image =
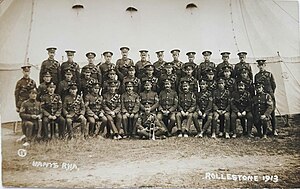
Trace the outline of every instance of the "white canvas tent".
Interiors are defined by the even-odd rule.
[[[139,59],[138,49],[149,49],[151,62],[156,60],[154,51],[162,49],[166,51],[165,60],[172,60],[168,50],[175,48],[180,48],[182,52],[180,57],[181,61],[186,61],[185,51],[193,50],[197,52],[196,62],[198,63],[202,60],[201,51],[208,49],[213,52],[212,59],[217,63],[221,62],[219,52],[224,51],[232,51],[231,60],[232,64],[238,62],[235,54],[239,51],[248,51],[248,62],[254,63],[256,58],[266,58],[269,63],[267,68],[273,72],[278,86],[276,93],[278,111],[282,114],[291,114],[300,113],[300,78],[298,74],[300,69],[299,5],[297,1],[283,0],[151,0],[83,0],[79,1],[69,0],[0,0],[0,73],[1,117],[3,122],[19,120],[18,115],[15,111],[14,94],[14,88],[17,81],[22,76],[20,67],[29,58],[30,63],[36,66],[32,68],[32,78],[38,82],[39,66],[43,60],[47,58],[46,46],[57,46],[56,60],[62,61],[65,49],[72,49],[76,50],[75,60],[82,66],[86,63],[85,53],[91,50],[96,52],[98,60],[103,51],[110,50],[115,53],[113,58],[114,62],[120,57],[119,47],[125,45],[131,48],[130,57],[136,61]],[[77,3],[82,4],[83,8],[72,9],[72,6]],[[186,8],[189,3],[195,4],[197,8]],[[135,7],[137,11],[125,11],[129,7]],[[256,64],[252,64],[253,72],[257,72]],[[277,55],[278,51],[282,58]]]

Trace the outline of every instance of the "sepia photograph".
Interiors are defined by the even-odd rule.
[[[0,0],[0,95],[1,149],[1,186],[5,188],[300,188],[300,52],[299,1],[295,0]]]

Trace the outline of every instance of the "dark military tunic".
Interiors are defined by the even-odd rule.
[[[147,64],[152,64],[148,61],[138,61],[135,65],[136,73],[136,75],[140,80],[143,76],[144,78],[144,66]]]
[[[274,98],[274,94],[276,87],[276,85],[275,80],[272,73],[267,71],[263,71],[261,72],[260,72],[255,75],[255,80],[254,78],[255,83],[261,83],[263,84],[264,92],[269,93],[272,97],[273,98]]]
[[[41,101],[43,112],[43,116],[44,116],[48,117],[49,115],[59,117],[61,115],[62,109],[62,102],[61,98],[58,94],[54,94],[50,95],[51,94],[46,94],[41,97]]]
[[[204,90],[206,91],[201,91],[196,94],[197,110],[199,110],[203,113],[207,114],[207,115],[212,112],[213,98],[212,92],[208,90]]]
[[[70,86],[73,82],[74,81],[70,81],[62,80],[59,84],[57,89],[57,93],[61,96],[61,99],[64,99],[69,93]]]
[[[211,70],[215,69],[215,63],[208,61],[203,61],[205,62],[201,62],[199,66],[198,65],[196,69],[197,69],[196,73],[197,71],[197,76],[195,77],[199,80],[207,78],[206,77],[206,71],[209,69],[213,69]]]
[[[231,100],[231,107],[232,111],[236,113],[240,112],[240,113],[244,111],[249,112],[251,111],[252,101],[251,94],[247,91],[246,90],[242,92],[238,91],[236,91],[231,94],[232,99]]]
[[[116,63],[116,71],[118,76],[121,82],[122,80],[123,82],[123,78],[127,75],[129,65],[130,66],[134,66],[134,63],[132,59],[128,58],[125,59],[121,58],[123,59],[118,59]]]
[[[249,77],[250,78],[252,79],[253,77],[252,69],[249,63],[244,62],[240,62],[235,65],[233,73],[235,74],[234,77],[234,78],[238,79],[241,78],[241,72],[243,69],[247,70]]]
[[[36,88],[36,82],[30,78],[26,78],[22,77],[17,83],[15,89],[15,99],[16,107],[19,108],[21,107],[22,102],[23,102],[28,99],[29,99],[29,94],[31,89]]]
[[[180,92],[178,98],[178,110],[181,111],[192,113],[195,111],[196,107],[196,98],[193,92],[189,91],[188,93]]]
[[[134,93],[130,93],[126,92],[121,96],[122,108],[122,112],[123,114],[127,113],[131,114],[134,113],[134,114],[138,113],[140,105],[140,99],[138,94],[133,92]]]
[[[42,111],[41,104],[40,102],[36,100],[28,99],[23,102],[20,109],[20,117],[21,117],[23,121],[37,121],[31,117],[33,115],[42,116]]]
[[[49,72],[52,78],[52,82],[57,85],[61,80],[61,68],[59,62],[55,60],[47,59],[42,62],[40,71],[39,78],[40,83],[44,82],[43,81],[43,75],[47,72]]]
[[[113,111],[117,114],[118,113],[120,113],[121,107],[121,95],[116,93],[117,94],[106,93],[104,94],[103,95],[103,108],[106,114],[108,114],[111,112],[109,111]]]
[[[265,116],[269,117],[273,109],[273,103],[271,95],[267,94],[269,93],[262,93],[258,94],[253,97],[253,110],[255,121],[257,121],[259,120],[261,115],[267,115]]]
[[[96,95],[94,94],[89,93],[85,96],[86,110],[86,115],[89,116],[94,117],[92,116],[96,115],[98,116],[101,112],[104,113],[103,108],[103,97],[97,94]]]
[[[171,63],[173,64],[173,67],[176,74],[179,79],[182,77],[183,73],[182,74],[182,69],[183,63],[181,61],[177,61],[173,60]]]
[[[214,111],[219,110],[224,110],[228,112],[230,111],[230,92],[228,90],[224,89],[225,90],[216,89],[213,94],[214,99],[213,100],[213,109]]]
[[[70,62],[66,61],[68,62],[63,62],[61,65],[61,76],[62,78],[60,79],[65,79],[65,73],[68,69],[69,70],[71,71],[73,76],[72,79],[72,80],[78,84],[80,81],[80,69],[78,63],[74,62]]]
[[[148,91],[143,91],[145,92],[140,93],[140,99],[141,103],[140,106],[141,110],[144,110],[145,108],[144,106],[147,104],[149,104],[151,107],[150,111],[155,111],[157,107],[158,109],[159,103],[159,99],[157,93],[152,91],[146,92]]]
[[[172,90],[173,89],[169,90],[164,89],[166,90],[162,90],[159,95],[159,110],[167,110],[171,112],[173,112],[177,109],[178,103],[178,97],[176,91]]]
[[[70,95],[69,95],[65,97],[63,104],[63,113],[66,117],[66,115],[71,115],[73,117],[77,117],[81,115],[85,115],[85,107],[84,102],[81,96],[79,95],[74,96]]]
[[[155,68],[155,76],[158,77],[163,73],[164,66],[166,62],[164,61],[157,61],[153,63],[153,64]]]
[[[102,83],[102,77],[100,69],[94,64],[90,63],[86,65],[82,68],[81,73],[81,78],[84,78],[84,75],[87,69],[89,69],[91,72],[91,77],[95,79],[99,82],[100,86]]]

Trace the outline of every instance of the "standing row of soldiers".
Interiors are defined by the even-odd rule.
[[[244,133],[251,137],[253,122],[260,134],[263,125],[263,137],[266,137],[267,122],[271,118],[273,134],[277,136],[275,116],[275,99],[274,94],[276,85],[272,74],[265,70],[265,60],[257,60],[259,71],[255,76],[253,81],[253,74],[249,63],[245,62],[247,52],[238,52],[240,62],[234,66],[229,63],[229,52],[221,53],[223,62],[217,65],[209,60],[212,52],[208,51],[201,52],[205,61],[197,65],[194,61],[196,52],[186,52],[189,61],[183,64],[179,59],[180,49],[172,49],[173,62],[164,61],[164,51],[156,51],[158,59],[153,65],[147,60],[148,50],[140,50],[141,59],[136,64],[128,57],[129,47],[120,47],[122,58],[117,60],[116,64],[111,62],[113,53],[108,51],[103,53],[105,63],[94,64],[96,55],[93,51],[86,54],[89,63],[80,70],[79,65],[73,60],[75,51],[70,50],[66,51],[68,60],[60,65],[55,59],[56,48],[47,48],[49,58],[42,63],[40,73],[40,84],[36,91],[36,83],[29,77],[30,65],[22,66],[24,77],[17,82],[15,93],[17,110],[20,114],[23,122],[22,129],[28,141],[34,136],[48,138],[48,125],[58,124],[60,138],[64,138],[66,133],[69,138],[73,137],[74,122],[80,122],[82,134],[85,138],[89,135],[97,135],[107,128],[108,134],[112,133],[112,138],[117,139],[138,135],[146,137],[157,136],[171,136],[172,128],[177,125],[177,137],[188,137],[190,133],[190,127],[193,122],[197,132],[196,137],[202,137],[211,124],[212,138],[216,138],[217,125],[220,121],[219,136],[231,137],[236,139],[236,120],[240,118]],[[198,119],[203,119],[201,127]],[[184,119],[188,120],[183,124]]]

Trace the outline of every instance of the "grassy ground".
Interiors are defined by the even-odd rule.
[[[174,137],[163,140],[150,141],[146,140],[125,140],[115,141],[107,139],[97,139],[65,141],[54,140],[48,143],[36,143],[27,148],[27,154],[24,158],[17,155],[18,149],[23,149],[22,145],[15,142],[20,135],[20,130],[17,135],[12,132],[12,124],[2,124],[2,161],[3,186],[31,187],[35,186],[42,187],[300,187],[299,143],[300,129],[300,116],[294,116],[291,127],[279,127],[280,136],[276,138],[270,137],[266,140],[256,138],[250,139],[243,137],[227,140],[219,138],[215,140],[206,137],[202,139],[194,138],[178,138]],[[234,174],[258,176],[259,181],[210,180],[204,178],[207,173],[226,174]],[[266,182],[262,179],[264,175],[278,175],[278,182]],[[37,167],[32,164],[37,161],[48,163],[48,167]],[[57,163],[58,168],[50,167],[49,163]],[[66,170],[68,166],[74,170]]]

